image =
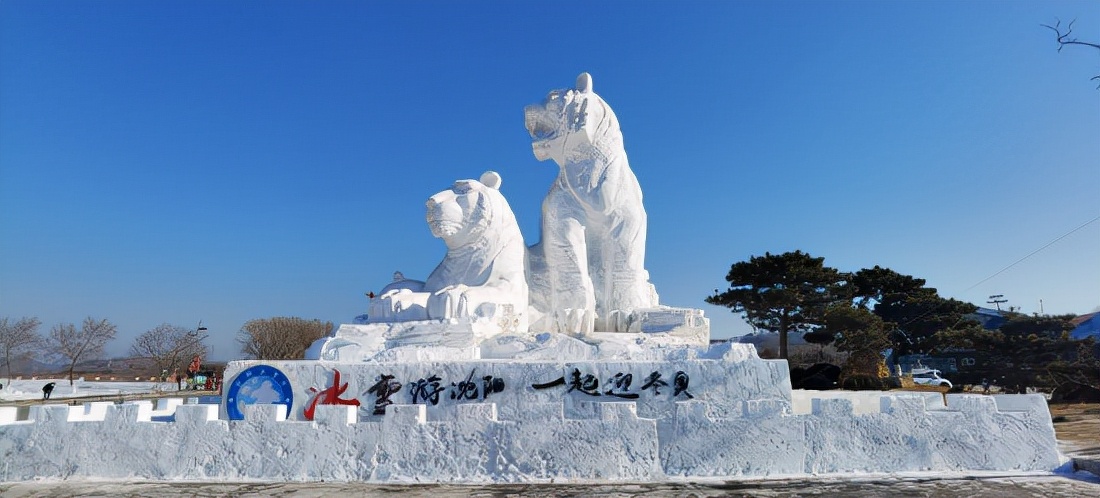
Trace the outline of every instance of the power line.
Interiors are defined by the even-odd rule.
[[[1083,228],[1099,220],[1100,220],[1100,215],[1090,220],[1064,234],[1056,238],[1039,248],[1033,251],[996,272],[964,290],[962,293],[965,293],[975,288],[985,282],[997,276],[1023,261]]]
[[[968,292],[983,283],[991,279],[1050,246],[1100,219],[1100,215],[1067,232],[998,271],[961,292],[963,293]],[[905,322],[901,327],[904,327],[936,311],[946,303],[941,304]]]

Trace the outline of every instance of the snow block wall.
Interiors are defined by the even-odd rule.
[[[785,362],[731,356],[656,362],[531,362],[457,361],[452,363],[325,365],[310,362],[244,363],[233,367],[238,374],[277,368],[292,391],[292,403],[242,403],[240,420],[230,419],[227,405],[184,404],[176,401],[35,406],[23,420],[14,407],[0,408],[0,481],[74,477],[209,480],[262,480],[409,482],[537,482],[581,480],[658,481],[673,477],[789,476],[862,472],[998,470],[1003,471],[1051,471],[1060,464],[1049,412],[1041,395],[984,396],[949,395],[946,405],[920,394],[859,393],[864,406],[876,397],[879,409],[853,410],[853,399],[811,396],[809,413],[794,413]],[[446,384],[436,403],[418,395],[415,402],[407,389],[430,372]],[[378,414],[369,390],[386,374],[402,384]],[[658,395],[640,385],[652,371],[664,372]],[[633,372],[629,390],[605,381]],[[452,399],[450,392],[467,378],[477,379],[478,395],[464,384]],[[691,378],[676,396],[675,373],[681,371]],[[484,397],[485,376],[503,379],[504,386],[489,384],[490,395]],[[336,369],[344,372],[335,390],[329,392]],[[311,419],[305,420],[305,410],[315,398]],[[637,398],[606,395],[617,390]]]

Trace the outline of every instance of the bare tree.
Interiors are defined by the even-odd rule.
[[[1073,25],[1076,20],[1070,22],[1063,34],[1060,20],[1057,20],[1054,26],[1044,24],[1040,25],[1047,28],[1055,32],[1058,45],[1058,51],[1061,52],[1062,48],[1068,45],[1076,45],[1090,47],[1100,50],[1100,44],[1081,41],[1072,35]],[[1091,80],[1100,81],[1100,74],[1091,78]]]
[[[316,340],[329,335],[333,328],[332,322],[322,322],[318,320],[306,320],[296,317],[277,317],[268,319],[253,319],[244,324],[237,338],[245,355],[258,359],[303,359],[307,348]]]
[[[157,371],[162,373],[175,371],[177,376],[185,369],[194,356],[206,357],[208,353],[208,348],[204,343],[208,336],[204,331],[204,326],[194,330],[164,323],[142,334],[135,339],[130,349],[131,355],[151,358]]]
[[[82,359],[96,358],[102,355],[105,345],[116,337],[117,327],[105,319],[98,321],[88,316],[83,322],[81,329],[77,330],[73,324],[69,323],[57,325],[50,331],[50,338],[57,354],[69,360],[69,367],[68,371],[71,386],[74,382],[73,373],[76,363]]]
[[[0,352],[3,356],[2,360],[7,368],[7,376],[10,380],[12,376],[11,368],[13,357],[17,358],[32,351],[41,344],[42,338],[38,332],[38,328],[41,324],[37,317],[24,317],[11,324],[8,317],[3,317],[0,321]]]

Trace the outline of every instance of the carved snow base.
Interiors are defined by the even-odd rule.
[[[624,332],[595,332],[571,338],[565,335],[548,333],[513,334],[506,324],[489,319],[470,318],[359,324],[342,324],[332,337],[320,338],[306,353],[306,359],[336,362],[427,361],[450,359],[466,360],[487,359],[637,359],[682,358],[708,350],[710,335],[709,321],[702,310],[662,306],[637,310],[622,319]]]
[[[638,309],[628,314],[616,314],[610,322],[615,324],[616,331],[608,332],[598,331],[581,336],[586,340],[591,340],[602,346],[606,344],[644,344],[648,347],[663,347],[679,345],[687,345],[704,348],[709,347],[710,335],[709,319],[705,318],[703,310],[688,308],[677,308],[665,306]]]
[[[342,362],[385,361],[426,361],[452,358],[479,359],[478,345],[486,338],[500,334],[501,327],[492,320],[465,318],[448,320],[429,320],[387,323],[353,324],[343,324],[332,337],[323,338],[314,343],[306,353],[306,359]]]
[[[400,483],[617,482],[663,481],[672,478],[794,477],[906,472],[1049,472],[1060,465],[1048,409],[1040,395],[948,395],[946,404],[928,404],[924,396],[882,394],[878,411],[856,415],[849,399],[814,399],[811,413],[790,413],[790,402],[761,390],[784,365],[757,359],[737,362],[710,360],[713,369],[690,362],[647,365],[643,368],[692,368],[695,398],[668,400],[657,411],[650,402],[635,400],[594,401],[595,397],[557,387],[536,391],[509,383],[485,401],[425,403],[387,405],[382,415],[364,415],[362,406],[319,405],[311,421],[300,421],[281,404],[245,405],[241,421],[219,417],[217,405],[139,402],[33,406],[24,418],[17,415],[18,407],[0,407],[0,482],[61,478],[190,480],[353,481]],[[528,398],[519,410],[507,408],[511,388]],[[291,377],[309,374],[304,365],[277,363]],[[732,367],[731,381],[727,387],[712,383],[721,370]],[[714,405],[716,396],[733,394],[748,386],[751,393]],[[581,364],[575,368],[619,369],[631,364]]]

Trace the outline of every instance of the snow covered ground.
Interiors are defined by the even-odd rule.
[[[0,484],[0,495],[11,497],[123,496],[160,498],[171,497],[212,496],[319,498],[330,496],[420,496],[438,498],[489,496],[541,497],[546,496],[599,496],[606,497],[757,496],[780,497],[806,496],[1024,496],[1065,497],[1100,496],[1100,480],[1088,473],[1079,472],[1074,474],[1019,475],[971,475],[928,473],[918,475],[854,475],[841,477],[790,479],[703,480],[688,482],[621,484],[592,483],[586,484],[402,485],[312,482],[308,483],[260,482],[233,483],[219,482],[181,482],[58,480]]]
[[[24,379],[11,381],[7,379],[0,379],[4,387],[0,391],[0,401],[13,401],[41,399],[43,395],[42,387],[51,382],[56,383],[50,399],[59,399],[92,396],[105,396],[159,392],[175,392],[177,388],[175,383],[163,383],[143,381],[131,381],[127,382],[111,381],[89,381],[82,378],[77,379],[71,386],[67,378],[43,378],[31,380]]]

